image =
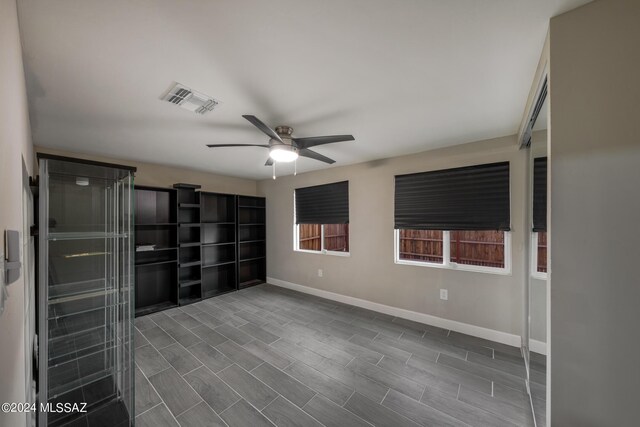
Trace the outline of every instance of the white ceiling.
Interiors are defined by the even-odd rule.
[[[178,166],[249,178],[267,178],[271,169],[264,166],[268,151],[260,148],[207,149],[206,143],[267,143],[267,138],[240,116],[252,113],[274,128],[278,124],[291,125],[297,137],[352,133],[357,140],[317,148],[318,152],[338,160],[336,166],[415,152],[516,133],[544,40],[550,17],[588,2],[584,0],[217,0],[83,0],[21,0],[19,5],[34,142],[38,145],[121,158]],[[201,117],[159,99],[176,81],[221,100],[216,111]],[[298,162],[298,172],[328,167],[322,163],[304,158]],[[292,173],[292,165],[280,166],[279,174]]]

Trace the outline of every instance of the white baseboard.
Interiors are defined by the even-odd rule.
[[[332,292],[318,289],[289,282],[278,279],[267,277],[267,283],[308,294],[343,303],[414,321],[450,330],[508,345],[521,348],[521,337],[517,335],[438,317],[369,301]]]
[[[545,355],[547,355],[547,343],[545,342],[540,341],[531,339],[529,345],[530,351],[540,354]]]

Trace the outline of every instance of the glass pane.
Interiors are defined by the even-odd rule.
[[[547,232],[538,232],[538,236],[537,259],[537,272],[547,273]]]
[[[49,221],[50,233],[89,232],[106,232],[107,222],[107,214],[105,206],[107,196],[106,192],[110,182],[103,179],[52,174],[49,178]]]
[[[400,247],[399,245],[399,258],[402,260],[407,260],[422,261],[436,263],[443,263],[443,232],[438,230],[404,230],[399,230]]]
[[[299,249],[303,250],[320,251],[321,249],[321,224],[299,224]]]
[[[504,268],[504,239],[505,233],[501,231],[450,231],[450,244],[451,262],[460,264],[500,268]]]
[[[349,224],[324,224],[324,249],[328,251],[349,252]]]

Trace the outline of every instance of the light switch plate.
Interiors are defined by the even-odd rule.
[[[3,262],[6,276],[5,280],[7,286],[18,280],[20,276],[21,267],[20,256],[20,233],[15,230],[5,230],[5,246],[6,260],[4,256],[0,259]]]
[[[448,290],[446,289],[440,289],[440,299],[443,300],[448,300]]]

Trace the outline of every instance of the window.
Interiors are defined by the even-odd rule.
[[[538,231],[533,233],[532,244],[532,260],[531,262],[532,276],[539,279],[547,279],[547,231]]]
[[[299,224],[296,226],[297,232],[297,245],[296,250],[321,252],[325,253],[330,252],[349,253],[349,224]]]
[[[540,279],[547,279],[547,157],[534,158],[533,173],[533,226],[531,255],[531,272],[532,276]]]
[[[395,263],[451,268],[506,274],[510,274],[510,199],[509,162],[489,164],[396,176],[395,187]]]
[[[295,189],[295,213],[294,250],[339,255],[349,255],[349,217],[348,194],[348,181],[310,187]]]
[[[509,273],[510,233],[502,231],[466,231],[418,230],[402,229],[396,231],[396,263],[403,264],[438,266],[466,270],[491,272],[504,274]]]
[[[403,229],[399,231],[399,260],[405,260],[436,263],[443,264],[443,256],[444,252],[443,239],[443,231],[437,230],[413,230]]]

